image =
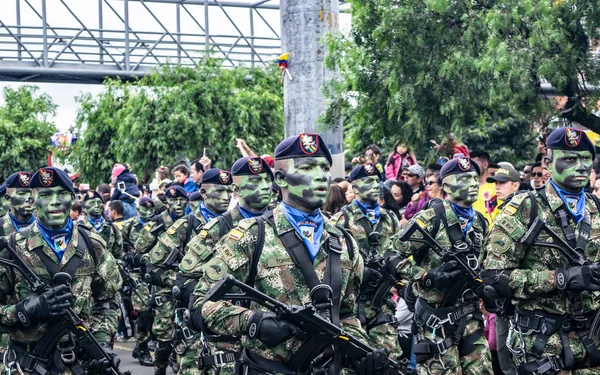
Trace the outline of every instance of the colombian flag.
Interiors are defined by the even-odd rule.
[[[281,81],[283,83],[286,72],[288,77],[291,81],[293,79],[288,69],[287,70],[289,57],[289,52],[279,56],[277,59],[278,66],[281,67],[282,74]]]

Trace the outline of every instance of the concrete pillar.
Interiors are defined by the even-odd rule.
[[[333,155],[334,163],[332,170],[332,177],[342,177],[344,172],[343,145],[343,127],[341,123],[324,131],[324,126],[317,123],[319,116],[326,110],[326,104],[322,89],[323,84],[332,78],[336,73],[325,69],[323,63],[327,51],[322,39],[329,32],[337,32],[339,28],[339,15],[338,0],[280,0],[282,53],[290,52],[289,67],[293,80],[286,76],[284,82],[284,99],[285,133],[286,137],[304,132],[317,132],[323,135],[328,147]]]

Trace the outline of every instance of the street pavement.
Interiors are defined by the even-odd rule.
[[[131,371],[132,375],[150,375],[154,374],[153,367],[147,367],[139,365],[138,360],[133,358],[131,354],[135,345],[135,340],[134,339],[127,341],[119,341],[115,342],[114,346],[114,350],[117,354],[121,361],[120,368],[123,372],[129,370]],[[175,374],[170,368],[167,370],[167,374]]]

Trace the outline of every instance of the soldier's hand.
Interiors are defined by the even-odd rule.
[[[85,366],[88,374],[111,375],[115,373],[111,370],[113,365],[118,368],[120,363],[120,358],[109,348],[105,345],[101,344],[104,351],[111,360],[105,358],[97,359],[90,359],[84,358]]]
[[[290,339],[294,336],[301,334],[301,331],[295,326],[278,318],[275,313],[257,311],[253,313],[248,322],[248,338],[252,341],[258,339],[269,348],[273,348]]]
[[[447,289],[452,283],[454,279],[460,276],[461,272],[458,268],[458,265],[456,261],[452,260],[436,268],[429,270],[425,275],[423,279],[423,283],[426,288]]]
[[[33,321],[61,316],[65,309],[71,307],[71,303],[73,296],[68,285],[61,284],[53,287],[40,295],[36,294],[30,294],[15,306],[18,318],[23,326],[29,326]]]
[[[555,277],[557,289],[564,291],[600,291],[600,263],[594,263],[587,266],[564,268],[560,268],[555,271]]]
[[[378,349],[369,353],[359,361],[357,368],[357,374],[362,375],[381,375],[386,373],[389,362],[389,352],[385,349]]]
[[[481,271],[480,275],[485,286],[486,295],[491,299],[498,298],[507,298],[511,299],[513,297],[513,293],[509,285],[510,281],[510,271],[490,270],[485,269]]]

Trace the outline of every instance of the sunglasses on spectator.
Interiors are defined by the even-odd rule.
[[[439,182],[437,181],[429,181],[428,180],[427,185],[439,184]]]
[[[543,175],[543,173],[541,172],[533,172],[530,174],[534,177],[542,177]]]
[[[407,177],[418,177],[418,175],[408,173],[404,175]]]

